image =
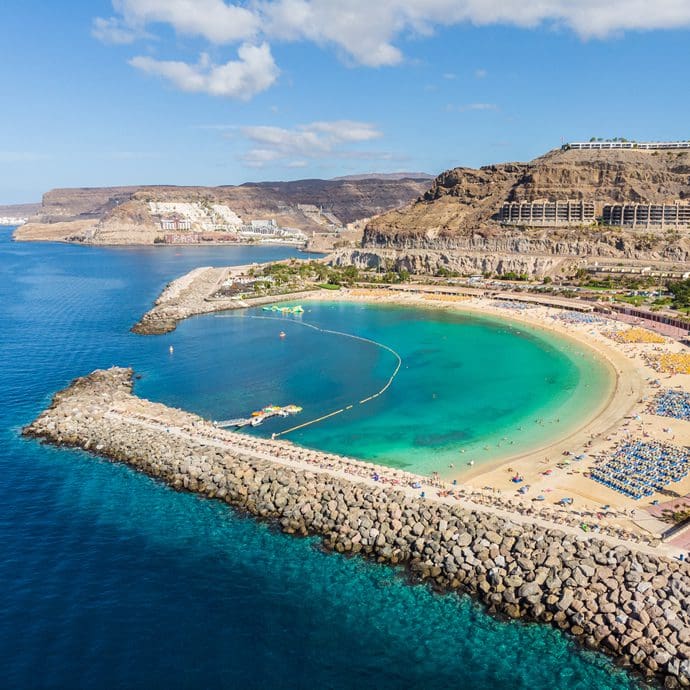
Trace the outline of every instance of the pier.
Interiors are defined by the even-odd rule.
[[[357,402],[360,405],[365,404],[377,398],[386,392],[399,372],[402,364],[402,360],[399,354],[390,347],[377,341],[353,334],[319,327],[301,320],[287,322],[312,329],[321,333],[340,336],[371,344],[392,354],[396,359],[396,366],[383,387],[370,395]],[[338,409],[274,434],[274,439],[320,422],[343,413],[353,408],[355,402]],[[252,315],[243,316],[227,315],[219,315],[218,318],[237,318],[271,320],[276,320],[286,324],[285,319],[277,317]],[[231,424],[216,423],[220,426],[231,426]],[[240,424],[235,426],[246,426],[246,424]]]
[[[690,571],[689,564],[665,557],[654,545],[613,525],[604,525],[599,533],[581,532],[565,518],[567,510],[513,508],[477,490],[455,489],[406,472],[295,446],[285,441],[269,441],[219,429],[196,415],[138,398],[132,394],[133,370],[115,368],[92,372],[55,395],[49,408],[23,430],[24,434],[53,444],[80,448],[126,464],[175,488],[224,501],[261,518],[274,520],[286,533],[319,535],[326,548],[406,567],[414,580],[427,582],[440,591],[462,591],[480,600],[491,613],[554,625],[593,649],[599,649],[672,687],[690,686]]]

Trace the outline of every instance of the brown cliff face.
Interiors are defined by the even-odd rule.
[[[577,257],[623,258],[637,261],[688,262],[690,258],[690,242],[687,231],[653,230],[628,231],[604,227],[523,228],[501,226],[496,219],[503,202],[517,201],[585,199],[595,201],[598,213],[605,204],[628,202],[668,202],[690,199],[690,151],[602,151],[556,150],[528,163],[510,163],[487,166],[479,169],[456,168],[440,174],[421,198],[405,207],[377,216],[366,226],[362,245],[369,253],[384,250],[401,252],[395,262],[423,270],[434,270],[434,252],[443,253],[436,267],[454,267],[458,269],[486,268],[488,254],[492,264],[509,261],[512,269],[535,273],[535,257],[548,257],[560,267],[562,258]],[[423,259],[413,253],[421,250],[425,253]]]
[[[56,189],[45,194],[40,210],[30,223],[16,231],[15,239],[40,239],[43,234],[55,240],[52,225],[60,223],[60,238],[108,244],[135,243],[151,243],[160,233],[158,222],[148,211],[147,203],[151,201],[184,202],[206,201],[213,204],[227,205],[243,219],[275,218],[279,224],[312,232],[324,232],[328,226],[299,210],[298,205],[313,205],[331,213],[344,224],[373,216],[410,202],[425,191],[430,181],[426,178],[393,179],[372,177],[367,179],[319,180],[304,180],[289,182],[248,183],[240,186],[200,187],[163,186]],[[80,226],[69,227],[74,222]]]
[[[100,218],[117,206],[118,204],[129,200],[139,187],[74,188],[54,189],[44,194],[41,206],[37,213],[36,220],[45,223],[77,220],[96,219]]]

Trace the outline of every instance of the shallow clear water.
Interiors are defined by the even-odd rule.
[[[166,282],[196,265],[238,263],[279,257],[287,249],[185,248],[102,249],[44,244],[11,244],[8,230],[0,230],[0,358],[0,583],[0,658],[3,688],[152,688],[242,687],[253,688],[448,687],[467,688],[631,688],[635,682],[598,655],[580,652],[558,633],[541,627],[493,621],[465,598],[435,596],[423,587],[408,587],[395,570],[320,552],[316,540],[288,538],[219,504],[176,493],[128,469],[79,452],[44,447],[19,437],[20,426],[33,418],[55,392],[74,377],[109,364],[131,365],[146,374],[139,387],[161,399],[181,394],[178,384],[165,390],[166,374],[204,341],[204,331],[223,319],[193,319],[166,338],[143,338],[127,332]],[[367,363],[378,379],[385,378],[391,363],[361,351],[352,361]],[[194,399],[201,404],[211,383],[205,372],[210,363],[200,359]],[[223,386],[210,406],[225,404]],[[168,359],[168,337],[176,344],[174,358]]]
[[[195,318],[185,322],[165,340],[175,346],[174,355],[146,372],[138,390],[141,394],[196,411],[212,420],[243,417],[269,404],[297,404],[305,408],[298,417],[270,419],[254,432],[268,436],[352,405],[350,410],[287,435],[293,442],[389,464],[426,474],[432,471],[456,473],[472,461],[479,464],[502,456],[535,449],[580,424],[608,396],[612,378],[604,362],[573,342],[520,324],[440,310],[334,302],[305,304],[304,315],[283,317],[258,309]],[[388,346],[403,360],[398,373],[386,393],[365,404],[359,403],[383,387],[399,362],[394,353],[375,344]],[[375,342],[352,339],[341,333],[355,334]]]

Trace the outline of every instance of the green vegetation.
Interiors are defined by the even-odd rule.
[[[337,289],[342,286],[349,287],[363,281],[374,283],[399,283],[410,281],[410,273],[404,269],[396,271],[389,269],[384,273],[362,272],[354,266],[331,266],[318,261],[299,261],[294,259],[287,262],[268,264],[260,268],[249,269],[248,274],[253,277],[259,277],[264,276],[272,279],[273,286],[291,286],[299,290],[306,285],[324,287],[328,289]]]
[[[513,271],[509,271],[505,273],[497,276],[497,278],[501,280],[514,281],[525,281],[529,280],[528,274],[524,273],[519,274]]]
[[[685,311],[690,310],[690,279],[686,279],[686,280],[669,283],[667,287],[672,296],[672,301],[671,303],[674,308]]]
[[[644,304],[646,300],[645,296],[639,295],[616,295],[612,297],[616,301],[630,304],[634,306],[640,306]]]
[[[690,520],[690,506],[683,504],[678,504],[673,507],[673,510],[669,509],[664,509],[662,512],[662,519],[675,524],[681,524],[689,520]]]
[[[625,290],[644,290],[658,287],[658,279],[651,276],[635,275],[637,276],[625,275],[609,275],[605,277],[597,278],[593,277],[591,273],[585,269],[581,268],[576,271],[575,275],[571,279],[573,283],[579,286],[592,289]]]
[[[453,271],[445,267],[441,267],[436,270],[435,277],[452,278],[459,277],[460,273],[456,271]]]

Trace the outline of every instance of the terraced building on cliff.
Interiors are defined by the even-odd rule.
[[[525,225],[533,227],[549,227],[592,224],[595,220],[595,205],[593,201],[577,200],[560,201],[556,200],[551,201],[539,200],[538,201],[508,202],[503,204],[499,213],[499,220],[502,224],[515,225]]]
[[[677,203],[657,204],[641,203],[619,204],[608,205],[604,206],[602,219],[606,225],[635,228],[690,228],[690,203],[675,202]]]

